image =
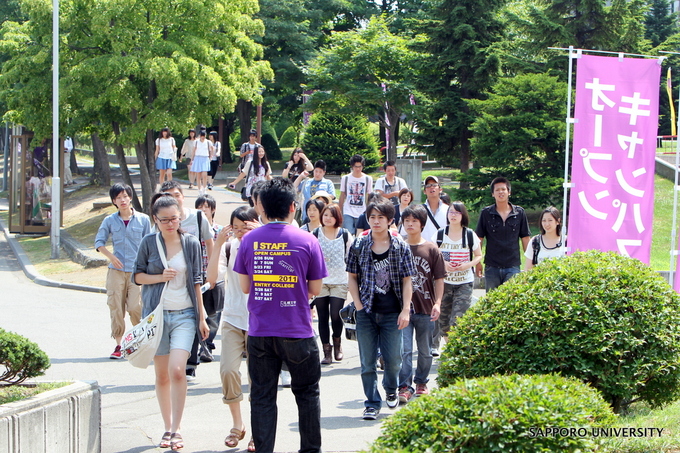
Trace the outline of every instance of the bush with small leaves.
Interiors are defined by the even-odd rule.
[[[449,340],[443,352],[438,373],[438,382],[443,388],[459,379],[504,374],[537,374],[558,373],[576,378],[599,390],[617,414],[633,401],[643,400],[655,407],[674,401],[680,396],[680,297],[661,276],[639,261],[609,252],[590,251],[576,253],[563,259],[543,262],[530,271],[522,273],[489,293],[461,318],[449,334]]]
[[[326,162],[328,174],[345,174],[350,171],[349,160],[353,155],[358,154],[364,156],[365,160],[364,172],[369,173],[378,167],[380,158],[377,152],[377,143],[368,128],[368,121],[363,117],[354,115],[342,114],[326,111],[319,111],[312,116],[302,139],[301,146],[312,162],[322,159]]]
[[[43,375],[45,370],[51,365],[48,356],[41,350],[37,344],[20,335],[0,329],[0,381],[6,385],[13,385],[18,384],[27,379]]]
[[[281,136],[279,143],[280,148],[293,148],[297,146],[298,142],[298,131],[292,126],[287,128]]]
[[[605,438],[591,435],[592,429],[610,426],[616,417],[597,391],[575,379],[554,375],[508,375],[458,381],[445,388],[435,390],[428,396],[421,397],[400,410],[384,422],[381,435],[371,447],[370,452],[402,451],[412,453],[432,452],[487,453],[493,452],[514,453],[592,451],[605,443]],[[555,434],[554,428],[567,428]]]

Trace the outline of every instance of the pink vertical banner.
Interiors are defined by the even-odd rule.
[[[577,62],[575,112],[570,201],[568,223],[568,245],[571,252],[589,250],[615,251],[648,264],[650,257],[654,200],[654,181],[661,61],[657,59],[618,58],[584,55]]]

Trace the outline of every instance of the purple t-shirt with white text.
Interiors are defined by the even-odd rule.
[[[312,235],[288,224],[269,223],[250,232],[244,236],[234,266],[235,272],[249,276],[251,280],[250,292],[248,297],[249,323],[249,335],[297,338],[310,338],[314,336],[311,312],[309,306],[307,280],[321,280],[328,275],[318,240]]]

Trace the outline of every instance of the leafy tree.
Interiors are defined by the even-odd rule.
[[[130,0],[71,0],[62,2],[63,43],[62,90],[65,116],[70,116],[70,130],[83,130],[103,136],[115,134],[116,144],[134,145],[140,165],[144,206],[155,189],[154,147],[155,131],[165,126],[182,132],[196,124],[212,124],[211,118],[233,111],[237,99],[260,99],[261,80],[272,76],[269,64],[259,60],[263,49],[252,40],[252,35],[263,33],[262,22],[251,18],[258,8],[257,0],[211,0],[137,3]],[[22,0],[22,6],[30,20],[23,24],[9,23],[4,29],[4,47],[13,50],[13,58],[4,65],[2,79],[4,96],[22,122],[35,130],[52,126],[43,112],[34,111],[48,104],[50,76],[48,55],[51,48],[51,6],[45,3]],[[32,96],[43,102],[24,102]],[[23,71],[26,67],[32,72],[28,75]]]
[[[329,108],[334,106],[342,111],[368,115],[377,115],[379,122],[390,134],[391,138],[387,152],[387,160],[395,160],[398,124],[402,116],[410,112],[410,96],[415,93],[414,78],[416,61],[423,56],[409,47],[410,41],[391,33],[385,20],[379,17],[372,17],[364,29],[348,32],[334,33],[331,38],[330,45],[322,50],[319,56],[310,63],[310,84],[319,91],[312,96],[311,108]]]
[[[487,185],[495,176],[506,176],[512,183],[512,200],[523,207],[544,207],[550,205],[561,206],[564,163],[566,84],[553,77],[543,74],[526,74],[511,78],[501,79],[494,86],[487,99],[468,101],[476,119],[471,127],[476,137],[471,141],[476,160],[476,167],[463,177],[472,187],[468,190],[460,190],[457,196],[478,207],[491,202]]]
[[[417,123],[419,132],[415,137],[417,145],[430,145],[428,153],[449,164],[457,160],[463,173],[468,171],[470,159],[470,141],[472,134],[469,128],[474,119],[465,100],[483,98],[483,93],[491,86],[498,71],[498,58],[490,50],[492,44],[500,39],[501,28],[496,15],[503,0],[441,0],[434,3],[428,15],[429,19],[420,23],[420,27],[427,37],[425,48],[430,55],[422,60],[418,73],[418,86],[426,95],[427,99],[419,99],[418,118]]]
[[[651,41],[653,46],[657,47],[672,35],[678,31],[676,19],[676,15],[670,12],[669,0],[651,0],[650,9],[645,18],[645,38]]]
[[[312,162],[321,159],[327,164],[327,173],[336,174],[347,173],[349,166],[349,159],[356,154],[362,154],[366,160],[365,171],[370,171],[378,166],[380,159],[376,151],[377,145],[374,137],[371,133],[367,121],[364,117],[350,114],[338,114],[331,111],[319,111],[312,116],[302,141],[301,146]]]

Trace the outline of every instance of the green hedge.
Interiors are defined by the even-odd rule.
[[[591,451],[604,443],[603,437],[592,436],[591,429],[610,426],[616,418],[610,408],[597,391],[574,379],[553,375],[509,375],[458,381],[445,388],[434,390],[431,395],[418,398],[397,412],[384,422],[381,435],[371,447],[370,452],[402,451],[411,453],[432,452],[488,453],[493,452],[514,453]],[[565,428],[569,431],[553,432],[554,428]]]
[[[27,379],[43,375],[46,369],[51,365],[48,356],[41,350],[37,344],[20,335],[0,329],[0,381],[10,385],[18,384]]]
[[[312,162],[322,158],[327,166],[327,172],[333,174],[345,174],[350,172],[349,159],[356,154],[362,154],[366,161],[364,172],[370,172],[377,168],[380,160],[377,150],[377,143],[368,128],[368,123],[366,119],[360,116],[340,114],[322,111],[314,114],[311,118],[301,142],[301,146]]]
[[[298,140],[297,130],[291,126],[285,130],[285,131],[281,136],[279,143],[280,148],[292,148],[296,147]]]
[[[458,379],[511,373],[530,374],[558,373],[577,378],[600,390],[617,413],[630,402],[641,398],[654,407],[678,400],[680,377],[680,296],[653,270],[639,261],[612,253],[589,251],[558,260],[549,260],[519,275],[489,293],[461,318],[450,334],[441,359],[438,381],[441,386],[451,385]]]

